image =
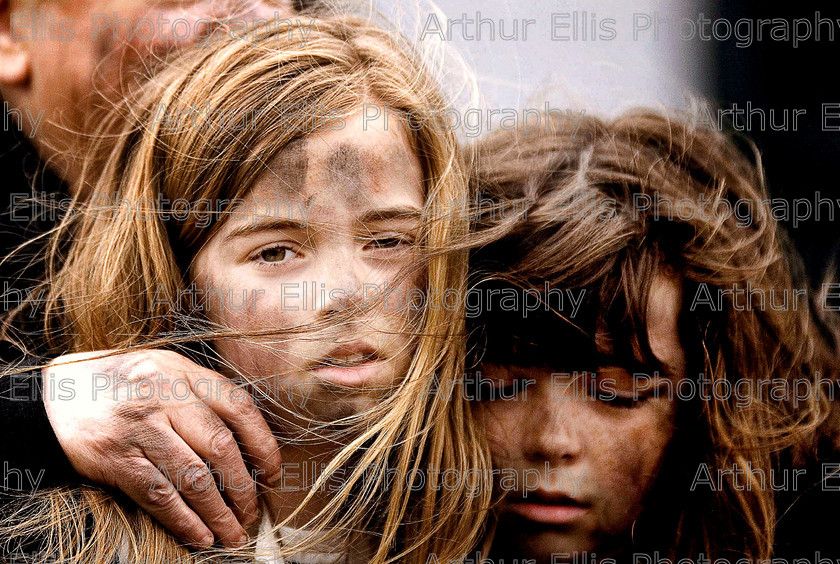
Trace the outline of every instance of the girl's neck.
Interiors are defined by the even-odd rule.
[[[284,522],[297,508],[302,506],[312,487],[339,449],[333,444],[321,444],[293,445],[280,448],[283,472],[279,481],[263,495],[274,523]],[[335,493],[335,485],[328,482],[319,488],[288,525],[295,528],[304,528],[306,524],[326,506],[330,498],[330,492]]]
[[[282,523],[293,514],[298,507],[302,506],[313,485],[339,450],[335,444],[322,443],[302,446],[298,445],[281,447],[280,452],[283,460],[284,476],[271,488],[264,491],[262,496],[272,524]],[[332,554],[344,553],[350,563],[368,563],[375,551],[375,537],[368,535],[355,536],[347,545],[348,539],[340,535],[332,540],[324,540],[324,544],[317,551]],[[285,525],[290,528],[307,530],[314,527],[308,522],[325,507],[341,485],[337,480],[343,475],[339,472],[335,477],[325,482],[299,512]],[[289,535],[294,536],[294,532],[281,531],[281,535]]]

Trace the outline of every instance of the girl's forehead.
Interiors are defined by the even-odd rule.
[[[407,140],[400,132],[379,127],[361,128],[357,120],[348,119],[344,128],[333,131],[317,132],[290,142],[270,160],[244,197],[242,207],[246,213],[240,213],[230,218],[232,229],[244,223],[263,222],[272,219],[313,227],[318,225],[349,222],[369,224],[378,220],[415,221],[424,207],[424,178],[420,162]]]
[[[304,138],[304,151],[310,167],[323,172],[333,178],[341,179],[345,177],[352,179],[367,175],[383,174],[393,167],[398,167],[404,169],[419,166],[419,159],[408,138],[407,131],[400,127],[399,122],[382,120],[368,120],[361,114],[356,114],[347,118],[334,129],[317,131]]]
[[[291,142],[270,161],[254,187],[255,191],[276,193],[281,196],[298,198],[329,197],[333,206],[345,200],[357,204],[380,193],[392,198],[394,189],[422,190],[422,168],[418,157],[403,132],[381,121],[366,125],[358,114],[347,118],[333,130],[320,130]]]

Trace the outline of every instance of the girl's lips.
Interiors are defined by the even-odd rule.
[[[362,341],[339,344],[324,357],[310,367],[315,376],[343,386],[361,386],[373,380],[386,368],[385,364],[386,360],[375,347]]]
[[[567,503],[555,503],[533,502],[517,501],[508,504],[509,510],[529,520],[540,523],[559,525],[565,525],[570,524],[582,518],[590,509],[588,506],[575,503],[571,501]]]
[[[319,378],[344,386],[358,387],[375,380],[382,372],[386,367],[386,361],[379,359],[373,359],[365,362],[350,366],[346,366],[320,365],[312,369],[313,374]]]

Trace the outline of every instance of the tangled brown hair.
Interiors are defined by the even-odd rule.
[[[774,493],[758,476],[784,464],[802,464],[825,445],[836,445],[836,426],[832,401],[837,369],[836,329],[811,299],[786,308],[771,306],[772,294],[809,288],[798,258],[771,212],[759,157],[750,144],[704,126],[692,115],[667,115],[641,109],[609,121],[586,117],[577,128],[556,119],[546,128],[531,127],[492,136],[478,145],[474,187],[487,199],[478,211],[476,244],[482,244],[471,259],[481,282],[491,279],[545,293],[545,287],[586,289],[590,314],[570,319],[558,311],[540,320],[480,319],[477,328],[485,331],[484,359],[505,364],[547,363],[562,367],[564,352],[556,337],[573,325],[594,339],[597,328],[606,327],[612,342],[638,347],[646,358],[651,358],[645,319],[651,284],[658,272],[675,275],[684,289],[680,316],[681,340],[689,361],[688,375],[700,374],[712,384],[749,382],[749,402],[737,402],[735,396],[689,400],[680,405],[676,429],[652,497],[633,531],[633,546],[676,557],[771,556],[778,513]],[[691,491],[689,484],[701,463],[712,469],[739,469],[751,488],[727,475],[720,491]],[[785,399],[759,393],[761,381],[779,381],[788,385]],[[807,397],[792,398],[794,382],[809,383]]]

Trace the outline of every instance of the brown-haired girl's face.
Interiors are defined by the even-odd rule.
[[[483,376],[491,379],[500,393],[506,387],[517,390],[518,394],[498,393],[492,401],[482,400],[477,409],[486,429],[501,490],[508,490],[500,506],[500,519],[492,551],[497,557],[533,559],[541,563],[564,562],[576,553],[587,552],[603,558],[627,549],[634,520],[640,515],[655,480],[674,428],[676,403],[661,387],[664,378],[675,380],[686,375],[686,362],[677,327],[681,298],[679,283],[662,275],[653,282],[648,309],[648,334],[651,351],[665,370],[665,374],[648,370],[645,377],[632,367],[601,366],[595,375],[575,375],[573,366],[564,371],[552,368],[482,365]]]
[[[330,421],[371,407],[396,380],[406,374],[414,348],[407,328],[413,320],[407,297],[417,291],[422,275],[416,267],[416,242],[424,200],[423,172],[419,161],[402,132],[381,118],[364,120],[359,112],[327,129],[319,130],[288,145],[277,155],[241,204],[242,213],[233,213],[195,257],[191,273],[206,302],[205,316],[212,322],[241,331],[282,330],[280,334],[253,338],[219,340],[214,349],[231,367],[253,380],[283,408]]]

